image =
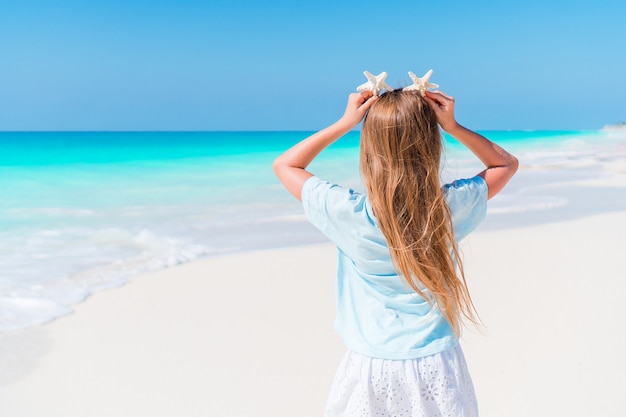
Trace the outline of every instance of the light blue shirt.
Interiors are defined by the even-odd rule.
[[[387,242],[378,225],[367,196],[325,181],[313,176],[306,181],[302,190],[302,200],[305,212],[310,222],[320,230],[338,247],[338,259],[336,289],[336,306],[337,312],[335,328],[349,350],[372,357],[387,359],[410,359],[434,354],[454,347],[458,341],[450,325],[437,308],[431,306],[406,285],[393,266]],[[442,187],[451,214],[455,237],[457,243],[473,230],[485,218],[487,203],[487,185],[481,177],[458,180]]]

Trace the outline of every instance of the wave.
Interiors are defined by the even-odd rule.
[[[36,242],[31,240],[31,253],[47,250],[41,245],[49,245],[53,240],[57,249],[49,248],[48,252],[61,256],[60,247],[65,255],[61,261],[50,262],[50,255],[40,260],[37,272],[25,268],[29,260],[14,253],[5,258],[2,278],[0,282],[0,331],[6,331],[45,323],[72,312],[72,305],[85,300],[95,291],[116,287],[126,284],[130,277],[141,273],[170,267],[196,259],[200,257],[220,253],[220,250],[186,242],[181,239],[161,237],[148,230],[142,230],[136,233],[118,228],[99,229],[81,241],[73,241],[59,231],[43,231],[42,235],[49,238]],[[80,246],[91,247],[99,255],[84,260],[85,251],[78,250]],[[79,265],[73,271],[70,265]]]

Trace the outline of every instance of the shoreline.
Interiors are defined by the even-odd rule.
[[[579,219],[599,214],[626,211],[626,164],[616,160],[603,163],[604,172],[597,168],[557,169],[549,172],[544,169],[534,170],[530,168],[523,169],[512,180],[505,191],[490,201],[486,220],[476,231],[489,231],[506,230]],[[323,244],[327,241],[323,235],[307,222],[304,213],[290,215],[288,220],[283,219],[270,222],[263,219],[256,224],[247,224],[248,227],[253,226],[254,234],[241,234],[243,226],[231,233],[223,250],[176,262],[160,261],[156,267],[144,268],[138,272],[125,272],[118,278],[92,291],[85,298],[80,289],[71,293],[79,294],[75,301],[54,306],[46,299],[25,300],[29,302],[42,302],[42,308],[54,308],[60,313],[34,326],[44,325],[71,315],[78,305],[88,301],[103,290],[121,288],[140,276],[182,265],[227,256],[253,252]],[[510,198],[525,202],[526,209],[518,210],[509,208]],[[0,334],[7,332],[19,331],[19,327],[14,329],[0,330]],[[269,243],[264,240],[268,233],[272,233]],[[545,176],[551,177],[550,181],[541,184]],[[98,272],[97,268],[86,273],[92,274]],[[99,272],[108,272],[106,267]]]
[[[335,248],[329,243],[233,254],[203,259],[135,277],[129,284],[111,291],[102,291],[76,307],[76,313],[42,326],[0,335],[0,365],[4,370],[0,379],[0,414],[14,417],[40,415],[65,417],[82,416],[88,408],[90,416],[133,415],[235,415],[240,416],[321,415],[334,371],[345,349],[333,329]],[[567,415],[584,417],[597,411],[596,400],[603,399],[603,416],[618,416],[621,412],[617,391],[626,366],[622,353],[626,343],[613,329],[626,327],[618,298],[626,287],[621,281],[621,242],[626,230],[626,210],[563,221],[503,230],[480,230],[461,243],[470,290],[486,328],[483,335],[466,329],[462,341],[483,416]],[[601,334],[601,344],[593,339]]]
[[[153,138],[149,135],[122,134],[112,142],[96,140],[91,148],[73,146],[88,139],[79,134],[67,146],[46,148],[38,134],[31,138],[38,152],[16,152],[26,145],[18,141],[8,148],[27,166],[4,167],[3,186],[16,192],[16,200],[7,200],[0,210],[5,228],[0,246],[6,247],[4,297],[0,297],[0,329],[22,327],[65,314],[79,301],[102,289],[125,284],[128,279],[150,271],[215,255],[322,242],[326,239],[304,220],[301,207],[277,182],[270,169],[272,153],[297,137],[284,132],[267,145],[258,135],[217,135],[210,141],[186,135],[179,138],[182,142]],[[589,199],[581,195],[578,182],[591,177],[607,183],[611,174],[626,174],[622,166],[626,156],[626,143],[623,136],[573,131],[569,134],[537,132],[501,131],[494,138],[514,147],[522,164],[520,171],[503,192],[491,202],[485,230],[522,226],[573,218],[602,211],[626,209],[626,185],[612,189],[589,188]],[[342,185],[362,190],[358,175],[358,134],[323,156],[313,171],[322,178],[335,179]],[[478,160],[462,147],[449,144],[442,174],[443,182],[473,175],[482,169]],[[27,165],[38,161],[50,163],[31,170]],[[66,141],[65,135],[52,134],[51,139]],[[604,196],[609,196],[611,207],[603,206]],[[143,155],[147,160],[133,162],[137,155]],[[124,152],[113,151],[123,143]],[[248,149],[251,154],[238,154]]]
[[[568,171],[576,176],[561,183],[550,182],[544,187],[536,186],[538,179],[547,174],[543,171],[521,171],[519,176],[514,178],[509,185],[507,194],[515,194],[515,198],[528,198],[531,208],[534,199],[539,200],[539,207],[519,211],[503,209],[498,205],[502,199],[506,207],[507,191],[490,201],[486,219],[475,232],[510,230],[540,225],[572,221],[602,214],[626,211],[626,164],[612,163],[606,177],[598,176],[598,170],[592,170],[590,177],[581,176],[585,171],[580,169]],[[170,265],[165,263],[155,268],[125,275],[114,284],[104,286],[70,304],[56,306],[61,311],[58,315],[38,324],[4,330],[0,330],[0,335],[51,323],[73,314],[79,305],[89,301],[92,297],[103,291],[114,290],[125,286],[142,276],[192,263],[208,261],[224,257],[257,252],[307,247],[313,245],[324,245],[328,240],[308,222],[302,213],[291,220],[274,228],[276,233],[283,237],[284,243],[273,241],[265,245],[250,243],[246,246],[230,248]],[[533,185],[529,195],[524,184],[530,181]],[[555,200],[552,205],[546,198]],[[569,172],[564,170],[559,176]],[[232,237],[234,242],[238,238]]]

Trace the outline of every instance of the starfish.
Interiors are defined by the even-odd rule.
[[[434,71],[431,69],[421,78],[417,77],[414,73],[409,71],[408,74],[413,81],[413,84],[404,88],[403,91],[418,90],[423,96],[426,90],[433,88],[438,88],[440,85],[430,83],[429,79]]]
[[[376,76],[367,71],[364,71],[364,75],[367,77],[368,81],[365,83],[357,87],[357,91],[369,90],[375,95],[379,95],[380,91],[384,89],[388,91],[392,91],[394,89],[386,83],[385,80],[387,76],[387,72],[383,72]]]

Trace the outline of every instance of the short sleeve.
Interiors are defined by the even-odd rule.
[[[455,239],[458,242],[464,238],[478,226],[485,219],[487,208],[488,187],[484,179],[480,176],[476,176],[468,179],[460,179],[444,186],[443,189],[446,202],[450,210],[453,224]]]
[[[356,218],[365,215],[365,195],[323,180],[313,175],[304,183],[301,194],[304,211],[309,221],[339,247],[343,246],[350,231],[351,224],[354,228]]]

